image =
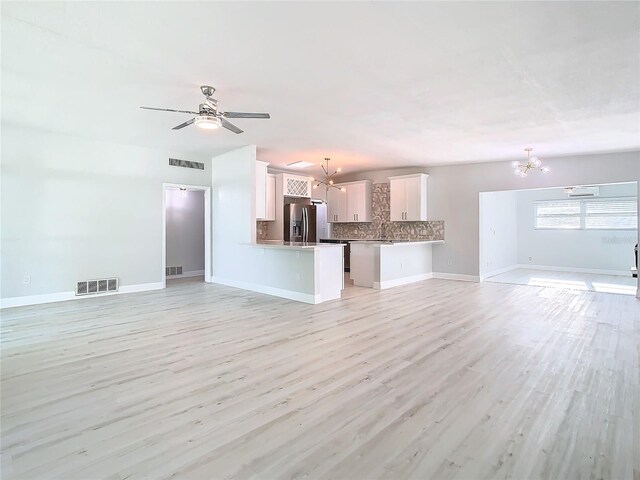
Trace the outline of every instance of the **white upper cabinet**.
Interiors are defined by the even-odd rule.
[[[276,176],[272,174],[267,174],[266,183],[266,213],[265,220],[270,221],[275,221],[276,217]]]
[[[427,174],[416,174],[394,177],[389,177],[390,183],[390,220],[395,222],[404,221],[427,221]]]
[[[287,174],[282,174],[283,184],[283,195],[293,197],[311,198],[312,186],[312,181],[310,177]]]
[[[360,181],[342,185],[346,188],[347,206],[347,222],[371,222],[372,212],[372,186],[370,181]]]
[[[255,186],[256,202],[256,219],[263,220],[267,218],[267,169],[268,163],[256,160],[256,182]]]
[[[331,223],[346,222],[347,220],[347,193],[337,188],[330,188],[327,192],[327,222]]]
[[[335,185],[340,189],[331,188],[328,193],[328,222],[338,223],[343,222],[355,223],[356,222],[371,222],[372,216],[372,185],[370,181],[366,180]],[[344,187],[345,191],[340,190]]]

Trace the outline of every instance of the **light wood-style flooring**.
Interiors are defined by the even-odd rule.
[[[162,291],[99,298],[2,311],[1,435],[2,479],[139,479],[290,478],[363,479],[384,478],[491,479],[495,478],[640,479],[640,301],[630,296],[491,283],[468,283],[435,279],[383,291],[349,288],[343,300],[314,306],[216,285],[181,281]]]
[[[628,276],[584,273],[529,269],[519,268],[487,278],[486,282],[515,284],[541,287],[558,288],[630,295],[636,295],[637,287],[637,279],[628,274]]]

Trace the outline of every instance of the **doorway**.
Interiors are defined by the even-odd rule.
[[[187,185],[163,184],[163,231],[162,270],[164,287],[185,283],[195,283],[210,282],[211,272],[211,226],[210,217],[211,213],[210,192],[210,187]]]
[[[479,272],[481,281],[544,287],[635,295],[637,286],[634,267],[636,262],[634,250],[638,241],[637,182],[494,192],[481,192],[480,197],[480,259]]]

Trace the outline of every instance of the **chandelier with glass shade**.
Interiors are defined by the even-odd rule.
[[[531,156],[532,148],[528,147],[524,149],[527,153],[527,158],[526,162],[516,161],[512,162],[512,166],[514,170],[514,174],[522,178],[526,178],[531,170],[538,170],[545,174],[550,173],[550,167],[542,165],[542,161],[537,157]]]

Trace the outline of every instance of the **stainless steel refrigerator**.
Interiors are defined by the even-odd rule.
[[[284,205],[284,241],[295,242],[317,242],[316,231],[316,206],[312,205],[296,203],[297,204],[288,204]]]

